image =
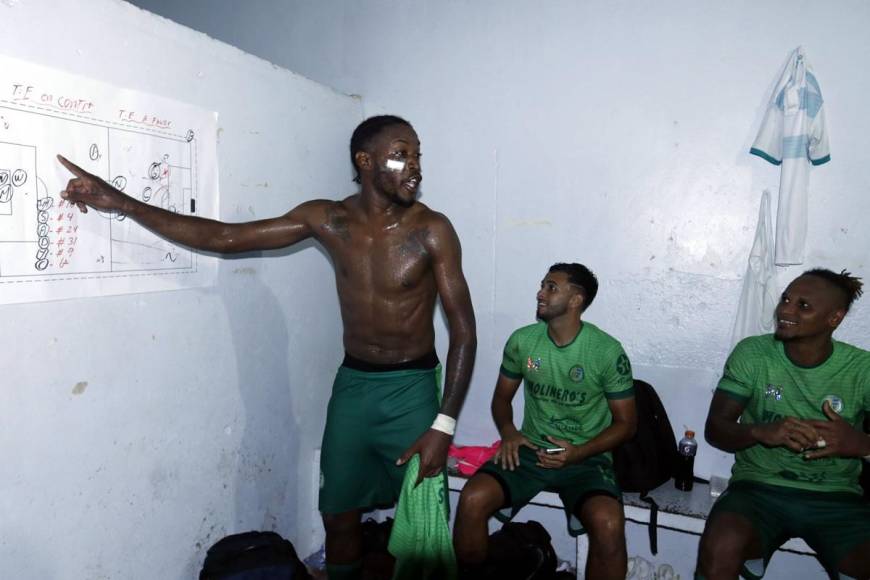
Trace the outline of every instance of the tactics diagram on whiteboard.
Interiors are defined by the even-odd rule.
[[[215,259],[174,244],[146,230],[122,214],[91,211],[83,215],[59,196],[71,176],[54,158],[59,153],[133,197],[173,212],[204,217],[217,216],[216,115],[175,101],[108,85],[0,56],[0,303],[35,301],[135,292],[168,290],[213,284],[216,270]]]

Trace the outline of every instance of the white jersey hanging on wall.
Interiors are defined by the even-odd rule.
[[[831,160],[821,89],[801,46],[792,53],[774,89],[763,121],[750,152],[776,165],[781,165],[781,172],[775,236],[775,261],[777,265],[803,264],[807,227],[808,186],[811,165],[821,165]]]
[[[92,210],[85,216],[59,196],[71,175],[54,158],[59,153],[139,200],[174,212],[205,217],[218,217],[216,145],[216,114],[168,99],[116,87],[0,55],[0,304],[138,292],[170,290],[214,284],[217,260],[169,242],[121,215]]]
[[[732,333],[732,349],[741,339],[751,336],[769,333],[774,330],[774,314],[778,299],[773,251],[773,231],[771,225],[771,216],[770,193],[767,189],[762,194],[755,237],[749,256],[740,300]]]

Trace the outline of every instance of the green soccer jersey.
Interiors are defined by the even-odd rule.
[[[611,424],[612,417],[607,400],[633,397],[634,393],[630,362],[619,342],[589,322],[584,322],[576,337],[567,346],[557,346],[549,336],[546,322],[540,322],[516,330],[509,339],[504,350],[501,373],[509,378],[523,379],[525,404],[524,418],[521,432],[534,444],[546,447],[553,445],[546,439],[548,435],[569,441],[574,445],[586,443]]]
[[[789,416],[810,420],[827,420],[822,410],[822,403],[827,400],[835,411],[852,426],[862,431],[865,414],[870,408],[870,352],[838,341],[833,341],[833,354],[818,366],[807,368],[796,365],[786,356],[783,343],[774,339],[773,334],[746,338],[737,345],[727,360],[718,389],[746,405],[739,421],[744,424],[775,422]],[[770,448],[757,444],[737,452],[732,472],[732,481],[746,480],[807,490],[861,492],[858,481],[862,460],[853,458],[823,458],[806,461],[800,454],[783,447]]]

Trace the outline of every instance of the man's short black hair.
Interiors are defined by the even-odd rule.
[[[549,272],[562,272],[567,274],[569,283],[579,287],[584,296],[584,311],[592,304],[598,290],[598,282],[594,273],[585,266],[577,263],[556,263],[550,267]]]
[[[412,128],[411,124],[406,120],[394,115],[382,115],[371,117],[365,120],[357,126],[352,135],[350,143],[350,150],[351,158],[355,171],[355,176],[354,181],[360,183],[359,171],[356,162],[355,156],[357,152],[366,150],[370,145],[372,140],[386,128],[395,125],[404,125]]]
[[[858,298],[863,294],[861,278],[853,276],[849,272],[844,269],[839,274],[824,268],[816,268],[805,271],[802,275],[819,277],[827,281],[840,291],[843,300],[843,304],[846,312],[848,312],[852,304]]]

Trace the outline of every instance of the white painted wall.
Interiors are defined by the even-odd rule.
[[[843,0],[831,5],[804,0],[611,2],[504,0],[370,0],[359,2],[328,0],[188,1],[184,3],[148,0],[153,8],[338,90],[363,95],[366,114],[388,111],[408,116],[421,134],[425,154],[423,200],[451,217],[459,233],[478,320],[480,343],[473,387],[461,421],[458,442],[488,443],[497,437],[487,411],[504,341],[511,330],[532,320],[535,288],[550,262],[579,259],[597,271],[603,287],[587,317],[622,340],[634,362],[636,375],[658,386],[675,426],[701,430],[710,395],[725,358],[762,189],[778,187],[777,169],[747,154],[776,76],[792,48],[805,45],[826,99],[834,161],[812,172],[808,266],[846,267],[870,279],[870,233],[863,222],[870,209],[870,169],[863,155],[870,124],[865,105],[869,91],[870,5],[860,0]],[[837,336],[866,348],[870,334],[870,309],[867,298],[858,302]],[[671,561],[685,579],[694,565],[695,542],[665,539],[659,561]],[[803,559],[776,558],[769,578],[816,577],[820,571]],[[700,474],[727,473],[729,458],[701,443],[697,465]],[[632,530],[629,551],[642,554],[644,535]],[[561,531],[562,518],[531,513]],[[801,270],[793,267],[780,273],[783,285]],[[440,353],[447,352],[443,324],[438,335]],[[557,537],[563,558],[569,553],[563,538]]]
[[[454,0],[442,2],[384,0],[359,2],[259,0],[243,9],[232,1],[192,0],[180,5],[162,0],[138,2],[342,91],[363,95],[367,115],[389,110],[409,117],[423,138],[425,179],[422,200],[450,215],[461,236],[481,335],[474,389],[461,426],[460,439],[483,440],[496,435],[484,416],[504,339],[513,328],[532,320],[535,288],[549,263],[561,259],[583,260],[599,274],[603,289],[587,317],[623,340],[641,377],[650,377],[672,404],[674,424],[701,429],[708,395],[728,351],[732,324],[763,188],[778,188],[778,170],[748,153],[772,86],[790,50],[803,43],[815,67],[827,104],[834,162],[813,171],[807,267],[821,265],[867,273],[869,234],[859,221],[869,206],[870,170],[863,161],[862,142],[870,121],[861,108],[870,75],[861,62],[870,51],[870,5],[847,0],[824,12],[813,2],[613,2]],[[870,325],[870,308],[859,301],[837,336],[865,346]],[[698,467],[706,474],[719,464],[703,446]],[[783,285],[802,270],[794,267],[781,273]]]
[[[205,289],[0,307],[0,578],[22,580],[140,580],[196,578],[206,549],[224,534],[251,529],[277,529],[306,553],[319,546],[321,533],[310,469],[314,448],[318,448],[332,376],[341,356],[341,329],[330,264],[318,250],[307,244],[298,249],[220,261],[218,285]],[[362,117],[360,102],[119,0],[76,2],[3,0],[0,4],[0,53],[141,91],[171,97],[219,113],[220,204],[222,219],[240,221],[278,215],[305,199],[345,195],[353,190],[347,150],[350,133]],[[80,395],[73,391],[78,382],[87,383]]]
[[[870,52],[870,4],[852,1],[824,8],[813,2],[582,2],[385,0],[377,2],[294,2],[291,9],[267,2],[261,9],[285,14],[280,35],[261,34],[248,41],[267,58],[338,89],[363,95],[367,113],[392,110],[407,116],[421,133],[424,155],[423,199],[451,217],[459,232],[478,320],[480,344],[473,386],[460,423],[459,442],[488,443],[497,438],[488,410],[504,340],[512,329],[532,321],[535,289],[548,264],[558,260],[580,260],[597,272],[603,287],[587,317],[622,340],[635,366],[635,374],[658,387],[677,431],[685,426],[702,432],[710,395],[730,346],[730,335],[763,188],[778,189],[777,169],[747,154],[776,78],[790,50],[804,44],[826,95],[833,163],[812,172],[808,264],[850,269],[870,279],[870,232],[862,225],[870,207],[870,171],[863,153],[870,123],[862,105],[870,88],[870,70],[863,64]],[[629,525],[629,553],[672,564],[683,578],[689,578],[695,563],[696,538],[663,532],[657,559],[649,553],[645,530]],[[842,339],[870,348],[870,304],[859,302],[837,335]],[[819,577],[822,568],[806,558],[779,554],[768,578]],[[696,464],[700,475],[728,474],[731,459],[702,442]],[[561,516],[539,508],[523,515],[547,522],[562,557],[571,555]],[[783,285],[801,270],[794,267],[780,274]],[[439,350],[446,350],[446,332],[439,333]]]

